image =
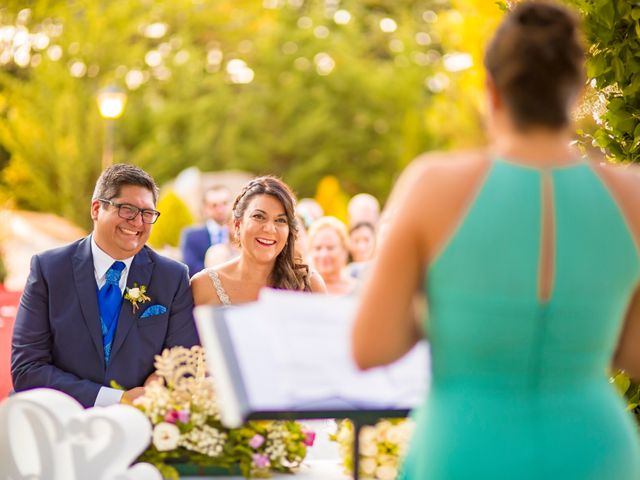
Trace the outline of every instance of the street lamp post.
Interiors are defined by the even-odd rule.
[[[126,93],[114,85],[110,85],[99,91],[97,95],[97,101],[99,110],[101,115],[105,120],[105,125],[104,144],[102,160],[102,169],[104,170],[113,164],[114,136],[115,120],[121,116],[124,110],[127,98]]]

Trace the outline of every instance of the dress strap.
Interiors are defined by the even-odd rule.
[[[230,299],[223,287],[217,272],[212,267],[206,270],[208,274],[211,279],[219,299],[222,305],[231,305]]]

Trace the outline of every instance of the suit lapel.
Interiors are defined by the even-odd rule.
[[[91,237],[89,236],[80,241],[72,260],[75,284],[84,321],[104,368],[104,358],[102,337],[97,297],[97,286],[95,278],[93,259],[91,251]]]
[[[134,315],[132,304],[127,300],[123,300],[116,329],[110,364],[112,363],[114,358],[123,344],[131,328],[142,310],[138,310]],[[153,268],[153,263],[150,258],[146,246],[134,258],[131,265],[131,269],[127,278],[127,287],[132,288],[134,283],[147,286],[149,285]],[[140,307],[142,309],[147,305],[144,305]]]

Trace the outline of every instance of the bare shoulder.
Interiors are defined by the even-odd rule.
[[[475,181],[479,181],[490,165],[487,154],[480,150],[449,153],[434,153],[424,154],[418,157],[408,165],[398,181],[394,190],[393,200],[397,201],[401,199],[408,200],[406,196],[410,196],[420,204],[431,204],[431,202],[441,200],[442,196],[449,197],[464,194]]]
[[[312,293],[327,293],[327,290],[324,281],[321,276],[316,270],[310,269],[309,274],[309,280],[310,288]]]
[[[436,184],[442,181],[449,182],[456,182],[460,180],[460,175],[473,177],[481,174],[481,172],[487,168],[489,164],[488,156],[482,151],[464,151],[466,152],[444,153],[434,153],[424,154],[416,158],[406,169],[402,176],[408,181],[417,182],[421,183],[426,182]]]
[[[445,242],[481,184],[491,164],[489,157],[484,151],[465,151],[453,153],[436,153],[420,156],[409,165],[397,183],[385,213],[390,216],[398,218],[403,232],[415,232],[422,261],[429,262]]]
[[[201,278],[205,278],[208,277],[208,269],[206,268],[202,270],[201,270],[195,274],[191,277],[191,281],[192,285],[195,281],[200,281]]]
[[[640,247],[640,165],[632,164],[614,164],[606,162],[592,162],[592,168],[600,177],[608,188],[617,203],[633,233],[637,245]]]
[[[193,276],[190,281],[195,305],[200,305],[212,303],[216,298],[214,287],[210,278],[208,269],[204,269]]]
[[[592,168],[599,174],[615,183],[625,187],[634,188],[640,196],[640,189],[637,188],[640,186],[640,165],[636,164],[615,164],[604,161],[594,162],[591,163]]]

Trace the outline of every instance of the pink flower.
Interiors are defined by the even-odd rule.
[[[251,448],[255,449],[259,448],[263,444],[265,440],[263,436],[259,434],[255,434],[249,441],[248,444]]]
[[[184,424],[188,423],[190,418],[190,414],[189,410],[181,410],[177,412],[177,420]]]
[[[305,437],[303,441],[304,445],[308,446],[309,447],[313,446],[315,439],[316,434],[313,430],[308,430],[304,432]]]
[[[252,455],[252,459],[255,466],[259,469],[265,468],[269,466],[270,464],[268,457],[265,455],[259,454],[257,453]]]
[[[175,424],[179,417],[178,412],[174,410],[168,411],[164,418],[165,422],[172,424]]]

